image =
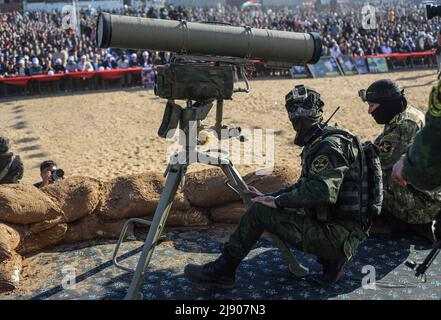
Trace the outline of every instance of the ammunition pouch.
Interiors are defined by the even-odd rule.
[[[181,115],[183,109],[178,105],[171,101],[168,101],[165,109],[162,122],[160,127],[158,131],[158,136],[163,137],[161,138],[166,138],[169,131],[177,128]]]
[[[157,67],[157,75],[155,87],[155,95],[164,98],[172,100],[177,99],[186,100],[188,99],[197,101],[210,99],[231,99],[233,92],[234,83],[233,76],[233,70],[231,66],[225,65],[218,66],[203,64],[191,63],[193,64],[175,64],[160,66]]]
[[[362,205],[361,201],[362,197],[362,192],[361,187],[359,182],[348,181],[344,181],[341,186],[339,192],[338,198],[335,207],[335,218],[339,220],[351,221],[352,220],[361,220]]]

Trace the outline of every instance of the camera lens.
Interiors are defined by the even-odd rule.
[[[429,4],[427,5],[426,6],[426,15],[429,20],[435,17],[440,17],[441,15],[441,5],[435,5]]]
[[[58,169],[54,171],[52,175],[53,180],[56,181],[60,179],[64,176],[64,171],[62,169]]]

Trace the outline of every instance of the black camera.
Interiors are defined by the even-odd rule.
[[[426,4],[426,16],[429,20],[435,17],[440,17],[441,15],[441,5]]]
[[[53,181],[57,181],[63,178],[64,176],[64,171],[61,169],[57,169],[52,171],[52,179]]]

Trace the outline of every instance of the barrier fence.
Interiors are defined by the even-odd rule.
[[[283,71],[265,68],[262,63],[256,62],[255,67],[254,78],[273,76],[283,76],[295,78],[322,77],[338,76],[371,73],[382,73],[401,68],[414,68],[421,67],[428,68],[436,66],[435,52],[431,51],[424,52],[381,54],[370,56],[341,56],[337,58],[332,56],[323,56],[315,65],[299,66],[294,66],[288,71]],[[141,67],[122,69],[104,70],[85,72],[76,72],[48,75],[41,75],[0,78],[0,98],[12,95],[36,95],[51,92],[69,92],[81,90],[90,90],[105,89],[111,87],[129,87],[142,85]]]

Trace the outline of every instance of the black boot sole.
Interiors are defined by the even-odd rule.
[[[185,269],[184,270],[184,274],[189,281],[195,284],[203,285],[207,286],[216,287],[222,289],[233,289],[235,286],[235,281],[219,281],[205,280],[194,277],[192,275],[187,273]]]
[[[192,279],[187,276],[187,279],[191,282],[195,284],[201,285],[209,287],[216,287],[216,288],[229,290],[234,289],[236,285],[235,282],[231,283],[227,283],[209,282],[204,281],[200,280]]]

